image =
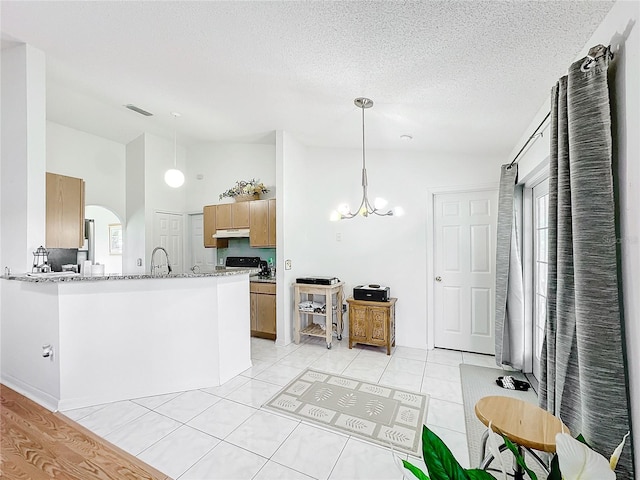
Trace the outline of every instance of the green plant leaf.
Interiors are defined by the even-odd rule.
[[[496,480],[496,477],[495,477],[486,471],[485,470],[475,469],[467,469],[466,472],[470,480]]]
[[[515,458],[518,465],[522,467],[529,476],[531,480],[537,480],[537,476],[535,474],[532,470],[528,468],[523,457],[518,450],[518,447],[511,441],[507,437],[503,435],[504,442],[507,447],[513,454]]]
[[[469,480],[470,478],[465,471],[456,460],[452,453],[439,437],[425,426],[423,426],[422,443],[423,441],[423,457],[428,469],[428,473],[432,480]]]
[[[403,466],[412,473],[414,474],[414,476],[420,480],[430,480],[428,476],[417,467],[405,460],[402,460]]]
[[[560,471],[558,456],[557,454],[554,454],[551,461],[550,468],[550,472],[547,478],[547,480],[562,480],[562,475]]]
[[[587,446],[591,449],[593,448],[588,444],[586,440],[583,436],[582,434],[579,434],[575,439]]]

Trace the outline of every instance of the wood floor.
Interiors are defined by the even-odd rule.
[[[76,479],[81,480],[106,479],[119,480],[126,479],[171,480],[167,476],[149,466],[115,446],[110,444],[75,422],[60,414],[53,413],[3,385],[0,385],[0,478],[10,480],[16,479],[27,480]]]

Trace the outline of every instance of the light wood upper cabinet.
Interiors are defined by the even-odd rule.
[[[276,202],[274,198],[268,200],[258,200],[250,202],[251,206],[250,225],[250,245],[253,247],[276,247]]]
[[[49,248],[82,248],[84,241],[84,188],[85,184],[82,179],[46,172],[46,235],[45,246]]]
[[[275,247],[276,245],[276,199],[269,199],[269,233],[268,237],[269,241],[268,242],[270,246]]]
[[[203,206],[203,228],[204,246],[209,247],[226,248],[228,245],[228,239],[217,239],[212,237],[216,232],[216,216],[217,210],[216,205]]]
[[[217,229],[246,228],[250,227],[250,202],[236,202],[238,203],[222,204],[216,206],[216,221]]]
[[[240,228],[248,228],[250,232],[250,247],[276,247],[276,199],[268,200],[262,200],[203,206],[204,242],[204,247],[213,247],[224,248],[228,246],[228,239],[216,239],[212,237],[218,230]]]

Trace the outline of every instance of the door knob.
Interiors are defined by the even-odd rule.
[[[442,281],[442,277],[440,276],[438,276],[434,279],[438,282],[441,282]]]

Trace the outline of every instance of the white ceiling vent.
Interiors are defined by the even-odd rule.
[[[153,114],[138,107],[132,104],[128,104],[123,106],[142,115],[147,116],[153,116]]]

